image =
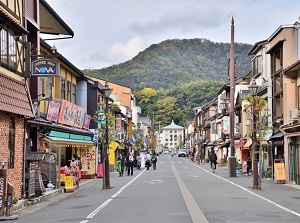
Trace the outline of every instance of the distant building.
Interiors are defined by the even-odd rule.
[[[184,127],[176,125],[172,119],[172,123],[171,124],[167,126],[162,128],[162,134],[161,141],[162,139],[162,144],[166,149],[166,147],[170,150],[174,150],[178,148],[180,144],[181,143],[179,142],[184,140]]]

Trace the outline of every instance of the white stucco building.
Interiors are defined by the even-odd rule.
[[[170,150],[175,150],[178,146],[179,148],[179,142],[184,140],[184,127],[176,125],[172,119],[172,123],[169,125],[162,128],[162,138],[161,136],[162,145]]]

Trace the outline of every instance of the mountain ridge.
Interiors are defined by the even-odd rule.
[[[91,76],[106,80],[131,88],[134,92],[139,91],[145,88],[161,89],[170,89],[175,86],[192,81],[203,80],[215,80],[228,82],[228,62],[230,47],[230,43],[217,43],[204,38],[196,38],[194,39],[179,39],[165,40],[160,43],[151,45],[130,60],[122,63],[105,68],[89,70],[83,70],[84,73]],[[238,70],[238,76],[246,75],[251,69],[251,58],[247,55],[252,45],[243,43],[235,43],[235,53]]]

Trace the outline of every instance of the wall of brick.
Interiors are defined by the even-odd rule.
[[[23,170],[23,159],[24,137],[24,118],[18,115],[1,111],[0,112],[0,160],[3,156],[7,161],[9,152],[8,148],[9,130],[9,123],[11,118],[14,118],[15,124],[15,152],[14,169],[7,169],[7,178],[7,182],[9,182],[14,186],[15,190],[15,196],[20,197],[22,192]],[[7,168],[7,163],[5,167]]]

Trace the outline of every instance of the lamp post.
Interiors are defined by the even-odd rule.
[[[252,189],[259,190],[261,189],[258,182],[258,162],[259,158],[257,142],[257,127],[256,123],[257,117],[257,94],[259,90],[259,87],[254,80],[250,86],[248,87],[251,95],[253,97],[252,112],[253,117],[253,121],[252,128],[253,126],[252,137],[252,141],[253,161],[253,184]]]
[[[234,155],[234,105],[234,101],[235,81],[235,64],[234,45],[234,21],[232,17],[231,28],[231,39],[230,58],[229,70],[230,88],[230,106],[229,110],[230,122],[230,152],[229,163],[230,167],[229,174],[230,172],[230,177],[236,177],[236,158]]]
[[[104,170],[103,185],[103,189],[110,189],[110,181],[109,164],[109,159],[108,155],[109,143],[108,130],[109,132],[108,125],[108,120],[107,115],[109,111],[108,106],[109,106],[108,99],[113,89],[109,88],[108,82],[106,80],[104,89],[105,105],[105,112],[106,116],[105,129],[105,147],[103,152],[104,166]]]

